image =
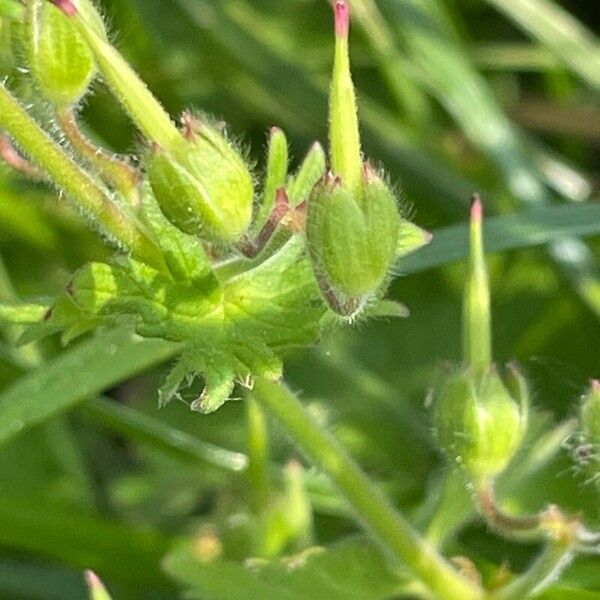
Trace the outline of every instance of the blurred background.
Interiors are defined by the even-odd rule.
[[[481,191],[489,216],[568,203],[598,203],[600,179],[600,47],[597,36],[600,8],[598,0],[353,0],[352,63],[358,90],[365,154],[384,166],[417,224],[432,231],[466,220],[471,192]],[[231,402],[209,418],[191,414],[183,402],[157,412],[156,388],[168,365],[159,365],[107,392],[111,400],[134,410],[130,430],[102,404],[75,409],[18,436],[0,450],[0,599],[72,599],[85,597],[81,569],[95,568],[118,598],[175,598],[180,586],[160,569],[162,558],[181,538],[198,535],[209,521],[228,521],[242,509],[245,481],[234,460],[222,469],[201,457],[204,441],[235,452],[246,452],[244,403]],[[101,0],[115,43],[173,115],[190,106],[225,120],[261,173],[268,128],[275,124],[286,130],[296,165],[314,140],[326,141],[327,96],[333,44],[330,6],[323,0]],[[460,361],[460,305],[464,264],[451,264],[397,279],[389,294],[410,307],[410,319],[362,324],[332,336],[316,348],[295,352],[286,363],[286,379],[417,524],[442,513],[430,504],[444,487],[443,462],[433,445],[427,399],[448,364]],[[490,256],[496,361],[518,360],[529,378],[537,411],[534,430],[537,436],[576,414],[577,402],[589,379],[600,376],[600,237],[505,253]],[[78,265],[107,255],[100,242],[49,189],[31,184],[0,165],[0,294],[5,298],[55,295]],[[584,512],[591,523],[598,520],[600,503],[596,488],[572,465],[567,448],[533,468],[530,483],[511,490],[513,506],[527,510],[555,501]],[[102,83],[96,83],[81,112],[89,134],[115,151],[135,152],[139,138]],[[334,495],[314,472],[307,472],[309,495],[314,504],[313,541],[326,545],[356,531]],[[0,385],[8,386],[30,368],[60,352],[58,339],[15,350],[12,343],[20,332],[6,328],[0,350]],[[453,552],[477,556],[483,564],[501,564],[508,546],[473,524],[450,542]],[[600,589],[598,562],[582,561],[567,574],[567,584]],[[10,27],[0,20],[0,76],[23,66],[9,51]],[[280,465],[297,455],[276,428],[272,430],[273,461]],[[513,546],[509,555],[525,563],[535,548]],[[175,440],[190,433],[188,451],[177,452]],[[166,438],[149,433],[155,423]]]

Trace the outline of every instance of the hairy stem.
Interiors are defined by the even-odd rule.
[[[293,393],[281,385],[274,384],[257,378],[254,391],[255,399],[280,422],[311,461],[329,476],[352,507],[365,528],[397,564],[404,564],[441,600],[471,600],[483,598],[483,594],[479,587],[462,576],[422,538],[394,508],[377,487],[356,464],[334,437],[316,423]]]
[[[0,158],[12,169],[19,172],[24,176],[32,180],[37,181],[43,180],[43,175],[39,169],[24,158],[18,153],[12,145],[8,136],[0,133]]]
[[[59,187],[81,207],[111,240],[126,247],[139,258],[160,269],[166,270],[162,254],[154,242],[133,217],[114,202],[103,188],[83,170],[62,149],[30,116],[3,84],[0,84],[0,127],[6,130],[19,145],[33,160]]]
[[[136,125],[147,138],[169,151],[181,139],[181,135],[169,116],[158,101],[152,94],[124,58],[104,39],[98,34],[71,0],[50,0],[69,17],[73,19],[74,24],[88,44],[93,54],[99,69],[111,90],[119,100]]]
[[[543,515],[539,514],[520,516],[522,515],[511,515],[507,513],[498,505],[493,482],[487,482],[476,491],[475,498],[480,511],[492,528],[502,533],[509,535],[527,533],[541,533],[540,527],[543,521]]]
[[[76,116],[73,110],[70,108],[58,113],[57,117],[58,123],[74,149],[84,157],[97,171],[104,181],[118,191],[136,208],[139,203],[139,198],[137,192],[137,186],[139,182],[139,177],[135,169],[125,161],[97,146],[89,139],[85,135],[79,127]]]
[[[269,484],[268,477],[268,435],[265,415],[260,404],[250,395],[246,400],[247,420],[247,450],[249,459],[247,473],[252,492],[252,503],[257,515],[264,509],[268,501]]]

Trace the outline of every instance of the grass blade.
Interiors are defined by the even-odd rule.
[[[577,205],[555,206],[488,218],[484,226],[486,252],[491,253],[563,241],[567,236],[591,236],[600,234],[600,205],[595,203]],[[398,268],[402,273],[412,273],[437,267],[464,259],[468,254],[468,225],[455,225],[435,232],[431,243],[413,255],[407,257],[399,263]]]
[[[113,330],[77,345],[46,364],[24,376],[0,394],[0,445],[5,444],[21,432],[56,415],[138,373],[172,357],[179,347],[175,344],[153,339],[142,339],[122,330]]]
[[[544,45],[564,64],[595,90],[600,90],[600,43],[593,33],[557,4],[548,0],[484,0],[489,4],[508,17],[519,27]]]
[[[195,461],[218,468],[234,472],[244,471],[247,466],[247,457],[241,453],[230,451],[200,440],[185,432],[172,427],[129,407],[101,398],[87,403],[84,408],[85,413],[95,420],[135,441],[144,442],[183,459]]]

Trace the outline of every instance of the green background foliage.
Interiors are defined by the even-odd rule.
[[[382,161],[417,224],[434,232],[433,244],[399,263],[390,296],[410,307],[411,318],[365,322],[327,337],[319,346],[288,355],[285,379],[405,513],[450,555],[468,555],[487,578],[505,561],[515,572],[525,567],[537,548],[499,540],[476,520],[467,493],[451,476],[434,444],[427,398],[448,363],[460,361],[460,305],[467,241],[466,217],[470,193],[482,192],[488,216],[485,237],[490,257],[495,357],[499,364],[517,358],[530,381],[535,411],[530,439],[499,487],[513,510],[531,511],[553,501],[582,514],[590,527],[600,524],[600,492],[561,446],[589,378],[600,376],[600,207],[599,202],[600,44],[590,29],[597,12],[593,2],[529,0],[353,0],[352,58],[367,156]],[[157,411],[157,390],[177,349],[174,344],[109,331],[62,348],[57,338],[16,349],[19,328],[6,327],[0,349],[0,598],[22,600],[81,599],[85,593],[81,570],[96,569],[116,599],[174,598],[185,588],[204,599],[323,598],[381,599],[403,593],[376,551],[360,536],[343,503],[322,477],[307,466],[304,482],[314,510],[311,542],[321,547],[289,562],[279,556],[297,552],[284,519],[268,527],[273,561],[246,567],[243,560],[258,553],[248,542],[263,525],[249,517],[244,402],[229,402],[215,415],[201,416],[187,410],[199,389],[184,391],[181,400]],[[296,166],[316,139],[326,143],[327,94],[333,44],[330,7],[322,0],[107,0],[102,3],[115,43],[173,115],[194,106],[227,121],[255,163],[263,160],[267,131],[274,123],[286,131]],[[4,300],[58,295],[80,264],[106,256],[102,244],[48,188],[28,183],[0,164],[0,297]],[[101,83],[96,83],[82,110],[90,135],[116,151],[136,150],[137,135]],[[579,559],[545,598],[600,599],[599,559]],[[290,498],[284,465],[299,454],[276,427],[271,427],[270,477],[284,514],[302,512]],[[201,566],[189,545],[207,539],[207,531],[217,531],[226,560]],[[2,74],[24,60],[0,51]],[[0,48],[4,48],[8,27],[0,20]]]

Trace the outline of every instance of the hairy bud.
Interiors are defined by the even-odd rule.
[[[193,120],[187,114],[184,119],[188,131],[169,152],[156,145],[148,156],[147,168],[150,184],[165,216],[182,231],[215,243],[229,244],[235,242],[247,231],[252,215],[253,188],[251,175],[241,155],[225,137],[213,126]]]
[[[434,422],[438,442],[450,459],[463,467],[473,481],[482,481],[495,477],[504,470],[520,446],[527,428],[528,412],[528,398],[526,385],[521,373],[510,367],[506,386],[493,366],[483,377],[474,377],[470,368],[463,369],[447,378],[440,391],[435,405]]]
[[[29,62],[34,76],[44,97],[59,108],[65,108],[76,104],[86,92],[96,73],[95,60],[88,45],[74,25],[61,10],[44,0],[30,0],[28,7]],[[100,37],[106,38],[104,26],[100,17],[89,0],[77,0],[77,8]]]

